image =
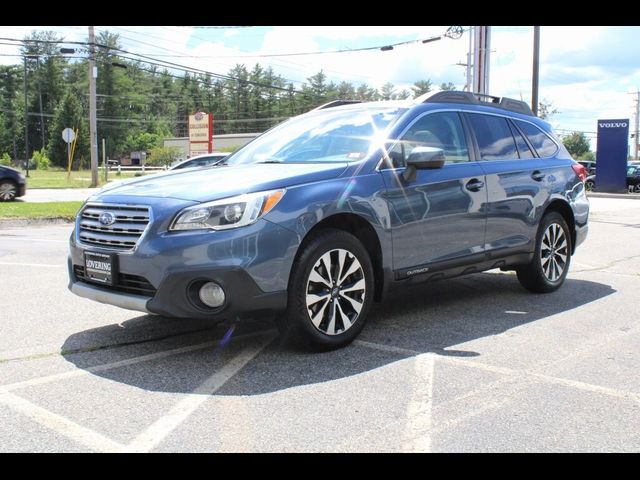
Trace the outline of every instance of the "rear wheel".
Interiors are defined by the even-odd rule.
[[[373,268],[367,251],[358,239],[345,231],[334,229],[327,229],[319,232],[306,245],[296,260],[289,283],[288,306],[286,318],[279,319],[278,326],[286,341],[305,348],[316,350],[329,350],[345,346],[354,340],[363,328],[372,302],[374,287]]]
[[[585,183],[585,189],[588,191],[593,191],[595,187],[595,182],[594,182],[591,180],[587,180]]]
[[[543,218],[538,231],[534,256],[532,260],[528,265],[520,267],[516,270],[518,279],[525,288],[535,293],[547,293],[557,290],[564,282],[569,269],[571,254],[571,239],[566,222],[558,212],[547,212]]]
[[[17,194],[17,186],[14,181],[8,180],[2,180],[0,183],[0,201],[10,201],[15,199]]]

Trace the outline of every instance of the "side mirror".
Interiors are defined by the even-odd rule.
[[[403,175],[404,180],[408,182],[415,182],[417,169],[438,169],[443,167],[446,159],[442,148],[426,147],[415,147],[406,161],[407,165],[406,169]]]

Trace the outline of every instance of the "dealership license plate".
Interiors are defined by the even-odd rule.
[[[116,273],[115,270],[115,256],[112,254],[107,254],[95,252],[84,252],[85,272],[86,277],[92,281],[109,285],[113,285],[113,280]]]

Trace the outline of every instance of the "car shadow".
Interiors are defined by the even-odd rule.
[[[76,333],[68,337],[61,349],[62,356],[78,368],[88,370],[95,375],[150,391],[190,393],[235,358],[266,343],[265,347],[216,391],[216,395],[254,395],[343,378],[372,370],[410,356],[428,352],[444,355],[479,357],[484,353],[461,345],[483,337],[496,335],[532,322],[544,322],[549,316],[575,309],[616,292],[607,284],[569,278],[559,291],[549,294],[531,294],[521,287],[513,274],[488,272],[450,280],[405,287],[393,293],[381,304],[374,304],[367,325],[357,340],[346,348],[324,353],[308,353],[291,348],[281,342],[270,320],[249,320],[236,323],[161,318],[146,315],[133,318],[120,324],[113,324]]]

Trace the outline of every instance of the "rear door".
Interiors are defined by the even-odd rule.
[[[483,252],[486,218],[483,208],[487,200],[484,173],[478,162],[472,160],[468,146],[468,132],[464,126],[459,113],[450,111],[424,113],[410,125],[389,153],[395,167],[380,170],[387,187],[386,199],[389,206],[393,244],[393,264],[397,276],[404,277],[433,270],[431,266],[470,262]],[[428,146],[444,149],[446,164],[440,169],[417,170],[415,181],[406,181],[402,175],[405,170],[405,161],[416,146]]]
[[[537,230],[538,214],[537,209],[547,202],[554,176],[551,161],[547,164],[538,157],[536,151],[522,133],[509,118],[499,115],[466,112],[465,114],[477,143],[478,156],[486,176],[488,198],[485,249],[492,259],[516,253],[533,250]],[[551,155],[558,151],[556,146]],[[545,154],[551,153],[546,149]]]

